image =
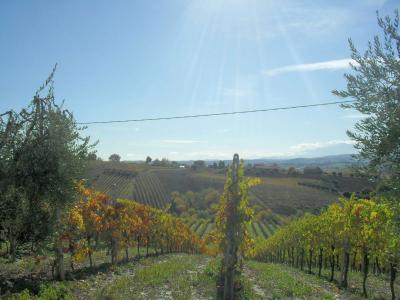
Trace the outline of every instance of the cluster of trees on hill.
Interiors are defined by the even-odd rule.
[[[115,154],[111,154],[109,158],[109,161],[114,162],[120,162],[121,158],[122,157],[118,154],[114,153]]]
[[[170,211],[174,214],[183,217],[213,219],[218,208],[219,198],[220,200],[221,195],[219,191],[213,188],[209,188],[199,192],[195,192],[189,191],[185,193],[173,192],[171,195],[171,204]]]
[[[221,160],[217,163],[218,162],[213,162],[213,163],[210,167],[214,168],[215,169],[226,169],[226,165],[224,161],[222,160]]]
[[[162,210],[158,209],[129,200],[119,199],[114,201],[105,194],[80,186],[81,199],[70,209],[65,218],[65,226],[63,230],[62,239],[64,249],[71,254],[71,268],[74,261],[80,261],[88,256],[91,268],[93,266],[92,253],[102,244],[108,247],[112,263],[116,262],[119,249],[125,249],[125,259],[129,261],[128,249],[137,246],[137,255],[140,256],[139,247],[147,247],[147,253],[150,246],[156,253],[181,252],[194,253],[206,250],[205,246],[198,238],[180,219],[176,218]]]
[[[158,167],[177,167],[179,166],[178,162],[174,161],[170,161],[170,160],[166,158],[162,158],[161,160],[157,158],[153,160],[150,156],[147,156],[145,160],[145,163],[146,165],[150,165]]]
[[[256,259],[263,261],[285,263],[293,267],[303,268],[306,262],[308,266],[308,272],[311,273],[312,266],[317,267],[319,277],[323,267],[331,269],[330,281],[334,280],[334,273],[337,267],[341,270],[340,283],[345,289],[348,285],[347,274],[350,268],[355,271],[361,271],[364,277],[363,286],[363,291],[366,297],[366,283],[371,263],[376,273],[389,273],[391,290],[394,296],[394,286],[400,255],[400,237],[397,233],[396,215],[400,214],[400,205],[394,205],[386,199],[377,198],[371,199],[358,199],[353,197],[349,199],[341,198],[339,202],[331,205],[319,216],[308,214],[297,220],[290,223],[287,227],[277,230],[274,235],[256,246],[253,255]]]

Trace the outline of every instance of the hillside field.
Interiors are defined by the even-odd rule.
[[[291,219],[307,212],[318,213],[323,208],[337,200],[341,192],[358,192],[372,185],[363,178],[333,176],[325,174],[319,177],[312,177],[299,175],[289,176],[281,172],[278,174],[262,175],[261,184],[251,189],[250,194],[251,205],[255,211],[255,220],[248,229],[253,238],[265,238],[269,236],[280,226],[287,223]],[[166,209],[171,202],[171,196],[173,192],[185,193],[190,192],[199,193],[210,188],[222,193],[225,180],[225,169],[218,169],[206,168],[194,170],[190,168],[164,167],[156,167],[143,164],[102,162],[97,161],[92,163],[88,176],[88,184],[97,190],[107,193],[114,198],[124,198],[134,200],[157,208]],[[200,237],[204,237],[213,227],[213,222],[212,218],[207,219],[201,218],[196,219],[190,218],[185,221]]]

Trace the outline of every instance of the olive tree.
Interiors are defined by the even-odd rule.
[[[56,272],[59,279],[64,280],[63,247],[61,237],[62,224],[61,220],[62,214],[69,205],[74,202],[76,194],[76,181],[82,179],[89,154],[94,146],[89,143],[89,137],[81,137],[81,129],[77,124],[71,112],[56,103],[53,90],[53,82],[55,68],[42,87],[36,93],[30,105],[17,114],[13,125],[11,118],[8,119],[7,124],[1,127],[1,138],[0,145],[8,145],[8,147],[1,147],[1,164],[7,165],[8,179],[2,178],[0,186],[9,193],[0,198],[0,206],[9,203],[10,196],[14,200],[14,204],[11,208],[13,215],[23,216],[21,223],[22,235],[26,237],[21,242],[28,240],[34,245],[49,238],[53,239]],[[12,135],[5,128],[14,127]],[[47,91],[45,96],[40,95]]]
[[[344,105],[342,107],[355,109],[366,116],[355,125],[354,130],[347,132],[348,136],[355,141],[355,146],[359,151],[360,158],[369,161],[368,171],[372,174],[379,177],[381,181],[387,183],[391,191],[400,194],[400,67],[400,49],[399,14],[397,10],[393,19],[388,16],[383,18],[378,15],[377,22],[382,31],[381,36],[375,36],[373,42],[369,42],[366,52],[361,55],[350,38],[349,43],[353,62],[351,66],[353,72],[345,75],[347,83],[347,88],[341,91],[335,90],[334,94],[340,97],[354,99],[352,103]]]

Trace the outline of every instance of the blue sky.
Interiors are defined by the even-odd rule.
[[[349,55],[347,40],[350,36],[359,49],[364,49],[368,41],[379,32],[375,13],[378,9],[382,15],[391,14],[399,5],[396,1],[370,0],[338,1],[235,0],[103,1],[21,1],[2,0],[0,4],[0,111],[19,109],[27,105],[56,62],[59,66],[56,75],[55,93],[59,101],[65,100],[65,106],[74,112],[76,119],[82,122],[242,110],[336,101],[330,90],[346,86],[343,75],[347,70]],[[245,158],[326,155],[352,152],[352,146],[345,133],[361,117],[356,111],[346,111],[338,107],[325,107],[212,118],[89,126],[85,133],[100,141],[97,148],[99,156],[106,158],[113,153],[118,153],[126,160],[143,159],[147,156],[173,159],[230,159],[235,151]]]

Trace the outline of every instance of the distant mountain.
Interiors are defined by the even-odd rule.
[[[336,143],[338,144],[327,145],[318,148],[305,150],[304,153],[297,155],[303,157],[307,158],[311,158],[329,156],[333,156],[346,154],[354,154],[357,152],[355,148],[354,149],[354,145],[345,143]]]
[[[361,164],[358,160],[354,158],[352,154],[343,154],[339,155],[332,155],[319,157],[307,158],[278,159],[263,158],[259,159],[250,160],[246,160],[247,163],[252,163],[252,164],[256,163],[265,164],[277,164],[281,166],[291,166],[299,168],[302,168],[306,166],[318,166],[322,168],[347,167],[356,164]]]

